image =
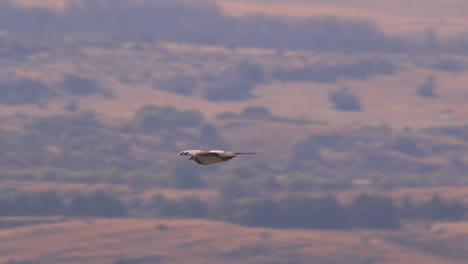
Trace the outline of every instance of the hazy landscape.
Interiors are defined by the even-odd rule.
[[[17,0],[0,2],[0,147],[0,261],[7,263],[240,263],[463,263],[467,258],[468,158],[468,4],[461,0],[439,1],[368,1],[280,0],[168,1]],[[237,157],[228,162],[203,167],[175,154],[184,149],[221,149],[259,152],[257,156]]]

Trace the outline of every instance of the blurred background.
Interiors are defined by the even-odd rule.
[[[461,0],[377,0],[191,0],[1,0],[0,11],[0,263],[107,263],[118,264],[175,263],[243,263],[264,264],[289,263],[366,264],[377,263],[461,263],[468,258],[468,35],[468,2]],[[239,157],[227,162],[204,167],[176,154],[183,149],[219,149],[260,152],[257,156]]]

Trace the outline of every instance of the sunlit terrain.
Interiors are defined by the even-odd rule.
[[[467,258],[468,168],[468,79],[467,2],[460,0],[375,1],[317,0],[236,0],[202,1],[130,1],[14,0],[19,6],[0,4],[0,32],[0,145],[3,150],[0,154],[0,261],[8,264],[59,263],[110,263],[114,264],[177,263],[316,263],[351,264],[462,263]],[[235,158],[225,163],[204,167],[175,154],[184,149],[220,149],[255,151],[260,155]]]

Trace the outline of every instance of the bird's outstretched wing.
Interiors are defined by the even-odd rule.
[[[178,155],[190,155],[190,160],[194,160],[196,163],[204,165],[221,162],[227,161],[232,159],[238,155],[245,154],[258,154],[255,152],[238,152],[218,150],[203,151],[201,150],[185,150],[180,152],[179,151]]]
[[[190,155],[192,156],[197,154],[206,152],[207,151],[197,150],[185,150],[180,152],[179,151],[178,155]]]

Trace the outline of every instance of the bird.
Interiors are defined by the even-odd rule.
[[[258,154],[255,152],[239,152],[219,150],[212,150],[208,151],[198,150],[186,150],[179,152],[178,155],[190,155],[190,156],[189,160],[193,160],[197,163],[202,165],[206,165],[215,163],[224,162],[230,160],[238,155],[249,154]]]

